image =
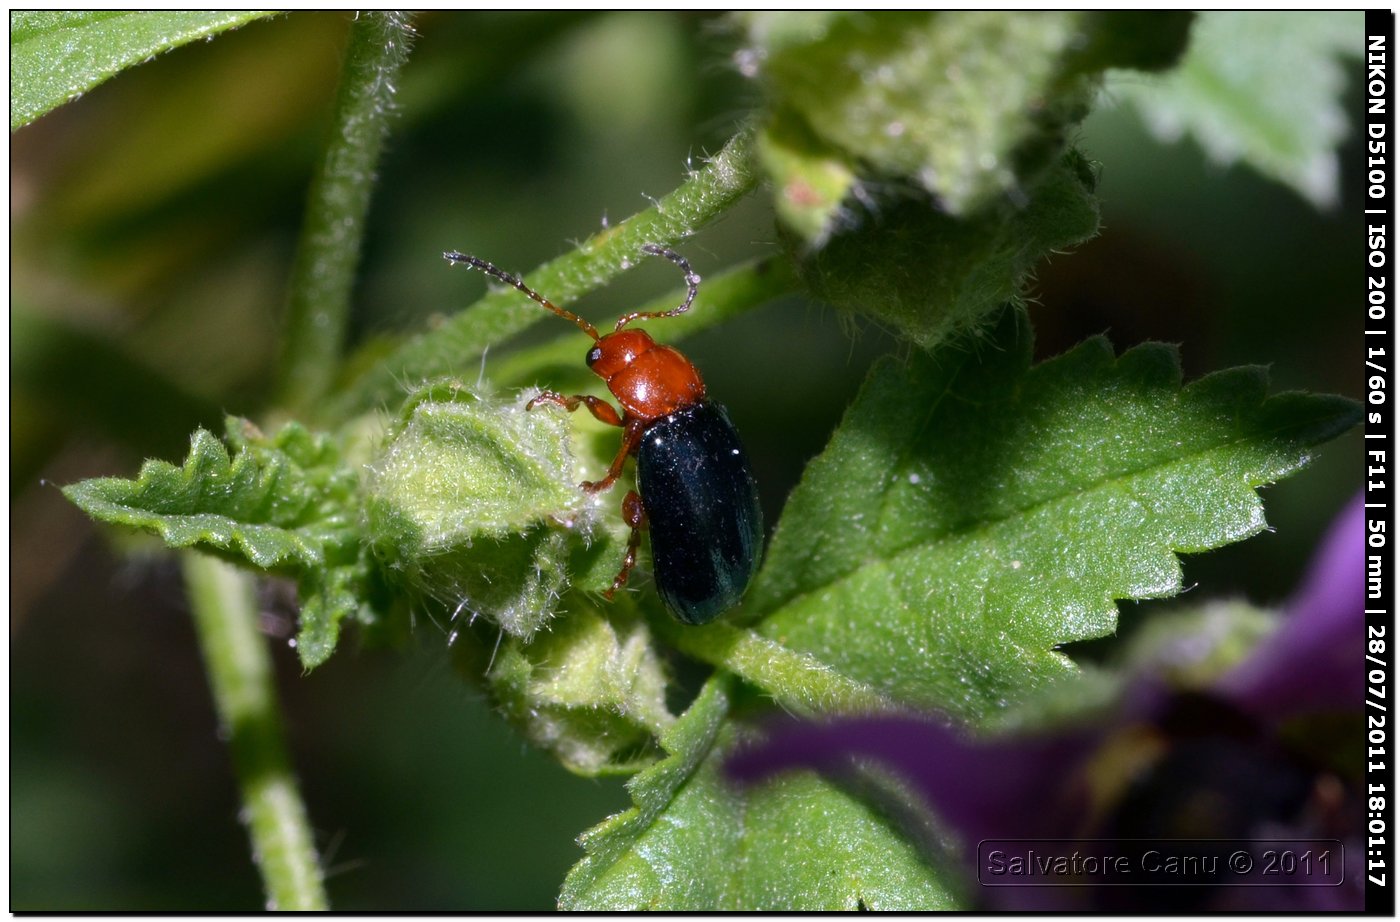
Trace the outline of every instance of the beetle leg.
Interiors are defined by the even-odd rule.
[[[624,521],[631,527],[631,532],[621,568],[614,580],[612,587],[603,594],[610,602],[617,591],[625,586],[629,575],[635,564],[642,532],[647,526],[646,514],[639,494],[634,490],[627,493],[623,500],[622,509]]]
[[[625,424],[614,408],[604,400],[590,395],[567,396],[551,391],[543,391],[527,403],[525,410],[529,411],[539,404],[547,402],[555,404],[572,413],[582,403],[597,420],[609,425],[621,427]]]
[[[641,440],[644,424],[642,420],[630,419],[625,425],[625,430],[619,450],[603,479],[598,481],[582,483],[581,488],[588,493],[598,493],[611,487],[621,474],[628,456],[634,453]]]

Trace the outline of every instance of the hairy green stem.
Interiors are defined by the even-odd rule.
[[[650,208],[594,235],[574,249],[525,276],[525,283],[562,306],[595,289],[637,262],[644,244],[672,245],[721,215],[754,188],[759,178],[752,131],[745,128],[681,185]],[[486,348],[551,316],[513,289],[494,291],[432,330],[412,338],[360,378],[343,397],[330,405],[327,415],[334,421],[387,404],[397,404],[406,381],[417,382],[470,366]]]
[[[740,264],[712,277],[705,277],[693,308],[686,313],[665,321],[664,335],[667,343],[679,342],[686,337],[717,325],[771,301],[800,290],[791,261],[777,258],[765,258]],[[513,353],[491,367],[490,376],[493,382],[505,386],[524,386],[532,384],[540,368],[552,365],[583,367],[580,358],[588,341],[577,336],[570,334],[532,348]],[[675,305],[683,298],[684,289],[678,289],[638,308],[642,312],[660,311]]]
[[[280,910],[325,910],[328,904],[304,806],[287,755],[266,639],[257,631],[258,616],[253,577],[216,558],[188,550],[182,554],[183,573],[221,727],[228,739],[255,860],[264,882],[269,908]]]
[[[702,661],[727,670],[773,695],[776,701],[787,710],[804,716],[835,712],[852,713],[886,710],[893,706],[889,699],[873,687],[843,675],[811,656],[791,649],[750,629],[719,622],[697,628],[657,618],[660,633],[682,651]]]
[[[289,288],[277,405],[297,414],[315,405],[333,381],[344,346],[352,291],[377,167],[390,115],[396,77],[408,54],[410,42],[409,16],[403,12],[361,13],[351,27],[334,113],[330,138],[313,179]]]

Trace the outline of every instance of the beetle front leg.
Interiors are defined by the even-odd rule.
[[[543,391],[527,403],[526,410],[531,410],[540,403],[552,403],[572,412],[581,404],[585,405],[591,414],[600,421],[606,424],[622,428],[624,424],[615,408],[602,399],[589,395],[566,396],[552,391]]]
[[[612,587],[603,593],[605,598],[611,601],[617,591],[626,585],[630,572],[634,568],[642,532],[647,526],[646,514],[639,494],[635,491],[629,491],[623,499],[622,510],[624,520],[631,529],[629,540],[621,569],[615,578]]]

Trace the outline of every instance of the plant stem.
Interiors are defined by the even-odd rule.
[[[610,280],[641,258],[641,247],[646,244],[669,246],[713,221],[754,188],[759,178],[752,131],[746,127],[700,169],[693,171],[682,185],[648,209],[598,233],[574,249],[524,276],[525,283],[563,306]],[[338,421],[382,405],[398,403],[405,381],[417,382],[469,366],[486,348],[551,316],[513,289],[491,291],[467,310],[460,312],[432,330],[412,338],[362,376],[343,397],[329,406],[329,418]]]
[[[835,712],[868,712],[892,708],[892,702],[873,687],[843,675],[813,657],[786,647],[749,629],[718,622],[700,627],[681,625],[668,619],[656,619],[655,626],[666,639],[684,652],[702,661],[726,670],[767,691],[784,708],[797,714],[812,715]]]
[[[665,340],[668,344],[678,343],[689,336],[719,324],[800,289],[790,260],[766,258],[740,264],[712,277],[706,276],[692,310],[666,321]],[[552,341],[511,354],[491,366],[490,377],[494,383],[504,386],[527,386],[535,380],[540,368],[549,365],[579,365],[580,343],[576,336],[567,334]],[[646,312],[664,310],[677,304],[683,296],[683,289],[678,289],[635,309]]]
[[[255,859],[264,882],[269,910],[325,910],[328,904],[304,806],[287,755],[266,640],[257,629],[258,614],[253,577],[216,558],[187,550],[181,557],[191,607],[221,727],[228,740]]]
[[[344,346],[351,296],[377,167],[390,115],[397,74],[407,57],[410,43],[409,15],[401,12],[360,13],[352,25],[335,106],[331,135],[311,185],[304,221],[290,280],[277,405],[294,413],[303,413],[323,396],[335,375]]]

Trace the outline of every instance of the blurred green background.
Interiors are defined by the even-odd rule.
[[[327,122],[348,15],[295,13],[178,50],[123,75],[11,136],[11,909],[257,909],[263,904],[174,562],[143,541],[98,531],[55,487],[94,475],[133,475],[143,457],[180,461],[196,424],[219,430],[222,411],[256,416],[270,391],[284,290],[310,171]],[[478,275],[448,271],[439,254],[455,247],[523,272],[676,186],[687,163],[719,148],[761,97],[731,64],[738,37],[719,16],[658,13],[427,13],[400,87],[401,113],[385,151],[354,308],[356,341],[415,328],[471,303],[485,288]],[[420,619],[409,651],[361,652],[351,643],[325,667],[303,677],[289,646],[296,606],[286,587],[266,588],[263,620],[276,652],[294,759],[328,869],[331,901],[339,910],[548,909],[578,851],[574,836],[629,803],[620,782],[578,779],[527,747],[449,667],[444,632]],[[1148,137],[1134,112],[1106,107],[1084,124],[1079,145],[1102,165],[1103,235],[1040,268],[1031,311],[1043,356],[1105,331],[1120,348],[1149,338],[1181,343],[1188,377],[1242,362],[1271,365],[1275,386],[1362,396],[1360,140],[1354,128],[1342,153],[1342,204],[1327,214],[1242,167],[1214,167],[1190,141],[1165,147]],[[884,332],[794,298],[685,344],[746,437],[772,523],[807,460],[820,449],[875,355],[903,348]],[[1330,445],[1314,468],[1264,494],[1273,532],[1186,564],[1187,601],[1238,595],[1267,605],[1286,598],[1324,525],[1360,484],[1360,435]],[[702,275],[778,248],[771,214],[761,194],[682,247]],[[676,285],[673,268],[647,265],[580,303],[580,312],[602,319]],[[1124,631],[1171,606],[1171,602],[1124,605]],[[1362,113],[1360,80],[1349,85],[1349,114]],[[476,380],[478,358],[464,355],[461,376]]]

